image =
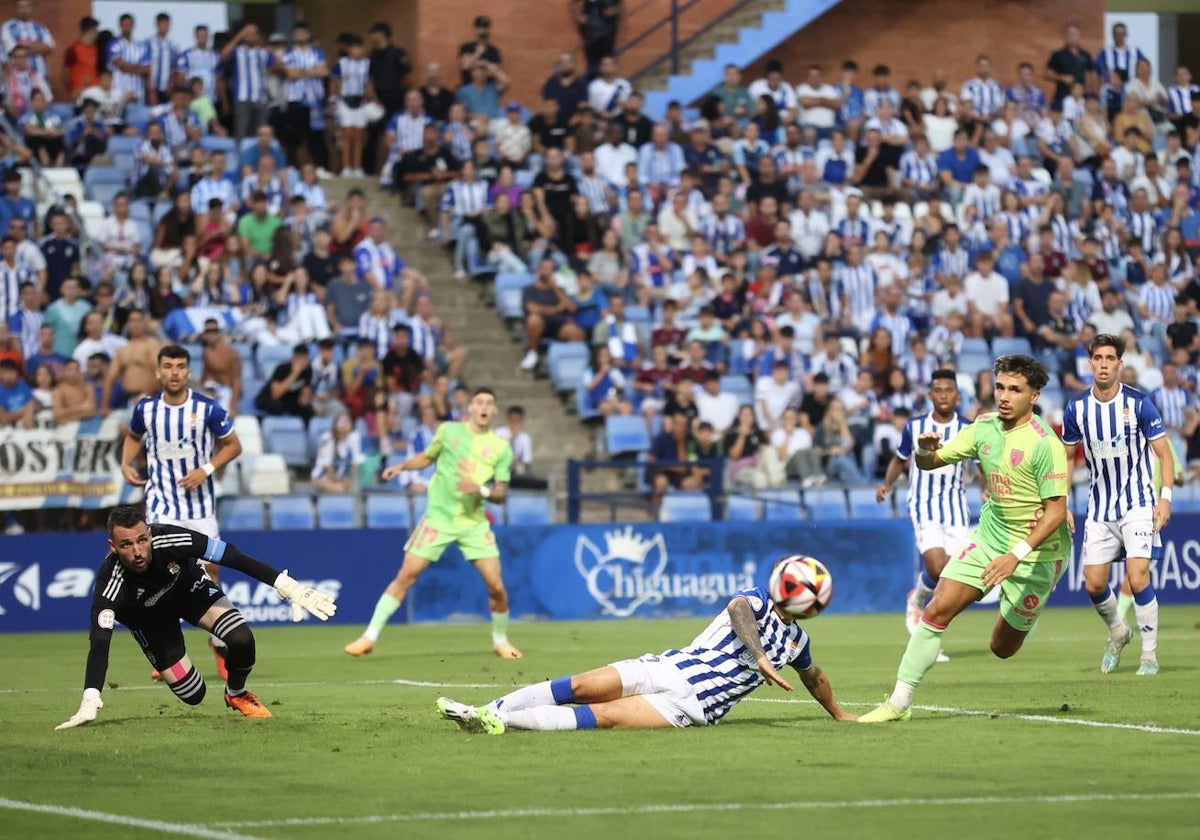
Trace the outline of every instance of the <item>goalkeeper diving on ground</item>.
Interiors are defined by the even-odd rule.
[[[239,551],[235,546],[194,531],[170,525],[148,525],[138,507],[116,507],[107,520],[109,552],[97,573],[91,611],[90,642],[82,703],[78,711],[56,729],[67,729],[93,722],[102,706],[101,693],[107,671],[112,630],[118,621],[129,629],[148,659],[177,697],[188,705],[197,705],[205,698],[206,684],[186,653],[180,619],[209,632],[227,644],[228,678],[224,694],[225,705],[248,717],[271,718],[271,711],[246,689],[246,681],[255,663],[255,639],[246,620],[205,572],[205,562],[232,568],[275,588],[281,598],[291,603],[293,619],[299,622],[307,612],[324,621],[337,612],[334,599]]]

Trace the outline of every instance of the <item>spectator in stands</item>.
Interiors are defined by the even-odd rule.
[[[1125,330],[1134,328],[1134,320],[1128,311],[1120,307],[1121,301],[1121,292],[1111,287],[1101,292],[1101,311],[1091,313],[1086,322],[1095,328],[1096,332],[1113,335],[1121,335]]]
[[[232,105],[233,135],[239,142],[268,121],[267,71],[276,64],[276,55],[264,46],[261,32],[255,23],[247,23],[226,44],[220,55],[221,61],[232,68],[228,81]]]
[[[25,145],[38,159],[39,163],[44,167],[61,167],[65,162],[64,139],[64,131],[61,119],[56,115],[47,111],[47,97],[41,89],[34,89],[31,94],[29,110],[20,118],[19,125],[23,134]]]
[[[359,434],[354,428],[350,417],[342,415],[335,420],[332,429],[323,433],[319,441],[311,478],[314,490],[323,493],[352,493],[357,487],[357,470],[365,460]]]
[[[479,62],[485,62],[498,66],[502,65],[502,55],[499,49],[491,40],[491,19],[484,15],[479,15],[474,18],[475,38],[460,45],[458,53],[458,61],[464,86],[470,82],[472,68]]]
[[[317,342],[317,353],[311,364],[312,375],[311,384],[313,395],[312,403],[313,411],[316,416],[327,416],[336,417],[347,412],[346,406],[338,399],[341,392],[340,369],[335,360],[334,353],[336,343],[333,338],[326,338]]]
[[[481,245],[485,255],[485,261],[502,272],[523,273],[527,272],[527,265],[523,257],[527,250],[529,233],[523,216],[513,210],[507,193],[497,193],[490,208],[483,212],[481,219],[482,241]]]
[[[530,127],[522,121],[522,108],[518,102],[508,102],[505,111],[505,120],[497,125],[493,131],[497,150],[502,160],[515,168],[522,168],[530,154],[535,148],[534,137]]]
[[[435,124],[425,124],[422,131],[422,146],[404,155],[398,165],[398,179],[393,183],[411,187],[415,205],[425,218],[429,228],[429,239],[436,239],[439,234],[437,221],[441,198],[447,184],[457,174],[458,166],[448,148],[441,144],[439,129]]]
[[[0,358],[0,426],[19,426],[26,429],[33,428],[35,421],[35,414],[38,405],[34,399],[33,391],[27,382],[20,378],[20,365],[10,358]]]
[[[68,123],[64,135],[64,149],[71,165],[83,171],[97,155],[103,154],[107,145],[109,134],[108,126],[99,118],[99,110],[96,100],[88,98],[83,100],[80,114]]]
[[[44,315],[45,323],[55,330],[55,352],[65,357],[71,356],[78,342],[79,331],[84,317],[93,309],[92,304],[83,298],[80,284],[77,278],[72,276],[62,282],[61,297],[50,304]]]
[[[385,21],[375,21],[368,30],[367,36],[370,49],[369,60],[369,78],[375,95],[387,116],[398,112],[403,107],[407,77],[413,67],[407,52],[404,48],[394,43],[392,27]],[[376,149],[387,122],[386,118],[370,125],[367,146],[367,157],[370,162],[382,161],[384,149]],[[424,110],[433,111],[427,101]],[[449,96],[449,91],[441,91]]]
[[[525,329],[527,345],[527,352],[521,363],[522,370],[532,371],[538,364],[540,344],[543,338],[564,341],[584,341],[584,333],[574,322],[575,303],[556,283],[554,274],[555,268],[553,260],[546,258],[539,262],[534,278],[535,282],[522,290],[522,307],[525,314]]]
[[[43,365],[49,366],[57,381],[61,381],[64,367],[68,357],[55,352],[55,332],[53,326],[43,322],[37,332],[37,342],[31,353],[27,347],[24,352],[26,370],[34,370]]]
[[[634,127],[630,122],[637,122],[636,116],[640,116],[640,97],[633,103],[628,103],[632,107],[636,106],[638,110],[635,117],[628,109],[623,108],[634,95],[631,84],[619,75],[616,59],[611,55],[601,57],[596,75],[589,84],[587,102],[592,111],[598,115],[611,119],[624,111],[625,123],[622,127],[627,131]],[[626,140],[639,147],[645,140],[639,137],[636,143],[627,133]]]
[[[847,485],[862,485],[868,480],[854,456],[855,440],[847,422],[846,411],[839,399],[832,399],[829,404],[824,417],[813,434],[813,446],[822,457],[826,476],[829,480]]]
[[[360,319],[369,309],[374,291],[371,285],[360,277],[354,256],[344,253],[338,258],[339,274],[327,287],[325,299],[326,313],[331,329],[345,340],[352,340],[357,336]]]
[[[979,337],[986,335],[1013,336],[1013,319],[1009,309],[1009,282],[994,270],[995,260],[991,251],[984,251],[977,256],[976,271],[967,276],[963,284],[964,291],[967,297],[972,335]]]
[[[63,61],[68,99],[74,101],[83,90],[98,83],[99,53],[97,42],[99,31],[99,23],[95,18],[87,16],[80,19],[79,26],[79,34],[76,40],[66,48]]]
[[[54,387],[52,398],[52,412],[54,421],[59,424],[88,419],[97,416],[98,410],[96,390],[85,382],[79,360],[69,359],[64,363],[62,376]]]
[[[602,344],[592,348],[592,362],[583,374],[582,381],[586,390],[586,403],[589,410],[598,412],[606,418],[614,414],[625,416],[632,414],[633,406],[630,400],[632,389],[624,373],[613,365],[613,359],[607,345]]]
[[[718,436],[723,435],[734,423],[739,407],[738,399],[735,395],[722,389],[721,375],[716,370],[710,370],[705,373],[702,389],[695,394],[699,419],[710,424]]]
[[[686,414],[668,413],[663,416],[663,429],[652,441],[649,459],[652,465],[648,472],[652,488],[651,504],[656,508],[661,504],[662,496],[671,488],[689,491],[702,489],[707,481],[709,468],[692,464],[696,459],[693,454],[694,443],[691,431],[692,421]]]
[[[313,415],[312,369],[308,348],[303,344],[298,344],[293,349],[291,360],[278,365],[255,399],[255,407],[265,414],[272,416],[297,416],[306,424]]]
[[[250,212],[242,216],[238,221],[236,231],[241,241],[242,249],[250,260],[251,267],[258,261],[267,261],[271,256],[275,235],[281,224],[280,218],[269,212],[267,194],[259,189],[252,193],[248,202]]]
[[[756,481],[762,484],[761,474],[758,470],[759,454],[769,443],[768,435],[761,430],[756,422],[754,408],[749,405],[743,405],[739,408],[734,424],[724,435],[723,448],[725,456],[729,461],[729,477],[732,482],[744,482],[754,485]]]

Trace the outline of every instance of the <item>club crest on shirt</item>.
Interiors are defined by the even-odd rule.
[[[168,573],[174,576],[180,574],[180,567],[177,562],[172,561],[168,563],[167,568]]]
[[[1022,461],[1024,457],[1023,451],[1018,449],[1013,449],[1010,453],[1010,463],[1012,467],[1017,467]]]

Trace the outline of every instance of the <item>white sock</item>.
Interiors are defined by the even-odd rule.
[[[1097,596],[1091,596],[1094,607],[1110,629],[1110,636],[1115,631],[1123,628],[1124,624],[1118,611],[1116,598],[1110,588],[1106,588],[1106,593],[1097,600]]]
[[[911,706],[916,686],[907,682],[898,680],[889,698],[889,702],[894,706],[902,710],[908,709]]]
[[[501,718],[508,728],[544,731],[573,730],[577,728],[577,720],[575,710],[569,707],[549,706],[540,706],[535,708],[515,711],[503,708],[499,713]]]
[[[1155,597],[1146,604],[1135,604],[1135,614],[1140,634],[1142,647],[1142,658],[1154,658],[1156,654],[1158,616],[1159,608],[1157,598]]]
[[[550,680],[518,689],[490,703],[494,708],[505,713],[527,710],[535,707],[556,705],[556,701],[553,695]]]
[[[933,594],[935,583],[932,587],[926,582],[927,574],[923,570],[917,577],[916,588],[916,598],[917,604],[923,608],[929,601]]]

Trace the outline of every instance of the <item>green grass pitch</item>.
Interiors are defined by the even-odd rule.
[[[148,667],[126,632],[116,635],[102,717],[88,728],[52,731],[77,708],[87,644],[85,634],[0,636],[0,836],[15,838],[136,838],[168,835],[247,838],[684,838],[762,835],[846,838],[1190,838],[1200,837],[1200,730],[1195,704],[1200,677],[1200,608],[1164,608],[1160,633],[1161,676],[1136,679],[1137,639],[1115,675],[1098,674],[1104,631],[1091,610],[1051,608],[1021,654],[1002,663],[985,650],[994,612],[978,610],[963,617],[947,635],[951,663],[936,666],[916,697],[922,706],[909,723],[872,727],[832,722],[797,685],[796,695],[763,687],[717,726],[680,731],[466,734],[435,716],[433,701],[442,693],[471,703],[487,700],[515,686],[686,643],[705,620],[514,624],[513,639],[527,654],[520,662],[492,657],[484,625],[390,627],[374,655],[353,661],[340,651],[356,627],[259,628],[253,688],[276,714],[271,721],[244,720],[223,706],[211,659],[199,632],[188,633],[189,646],[209,683],[208,698],[194,709],[148,680]],[[887,693],[906,639],[900,615],[829,616],[809,622],[815,660],[828,672],[840,700],[863,712]],[[19,802],[53,806],[50,812],[23,810]],[[88,820],[62,812],[68,807],[94,812]]]

